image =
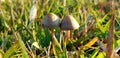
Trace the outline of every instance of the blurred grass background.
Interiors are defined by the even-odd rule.
[[[101,45],[97,44],[95,40],[96,39],[100,41],[101,43],[105,45],[106,44],[106,40],[108,36],[108,33],[109,29],[112,10],[111,7],[111,1],[105,0],[66,0],[66,4],[64,6],[63,1],[65,0],[37,0],[38,4],[37,9],[37,15],[34,22],[34,28],[26,26],[28,25],[29,19],[30,10],[32,6],[33,5],[32,0],[4,0],[6,1],[0,0],[0,53],[1,57],[8,58],[14,58],[18,57],[27,58],[35,58],[44,57],[49,58],[47,57],[54,58],[77,58],[77,57],[82,58],[88,57],[91,58],[105,58],[105,52],[102,48],[101,50]],[[89,20],[91,16],[94,17],[95,23],[92,27],[89,28],[87,33],[85,35],[83,34],[72,39],[71,38],[69,42],[66,46],[63,42],[63,52],[60,53],[62,54],[57,54],[55,55],[51,48],[50,42],[51,40],[51,36],[50,32],[48,28],[41,28],[41,22],[45,15],[49,13],[54,13],[60,17],[62,19],[65,15],[66,17],[67,13],[71,14],[75,17],[78,22],[80,26],[80,28],[74,31],[74,35],[73,37],[85,27],[85,20]],[[120,2],[119,0],[115,0],[115,13],[116,11],[115,18],[115,24],[114,37],[115,41],[114,44],[114,48],[120,46]],[[56,27],[55,32],[56,36],[59,41],[60,35],[60,29]],[[94,43],[89,43],[92,41]],[[85,15],[85,11],[86,9],[86,13]]]

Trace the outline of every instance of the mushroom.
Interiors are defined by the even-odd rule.
[[[58,16],[53,13],[50,13],[46,15],[42,21],[42,27],[46,27],[50,29],[52,38],[52,43],[53,47],[57,47],[58,48],[59,46],[60,52],[61,50],[62,52],[61,47],[57,40],[55,36],[54,29],[55,28],[59,26],[60,22],[60,20]]]
[[[51,29],[55,29],[54,28],[59,26],[60,22],[59,17],[53,13],[50,13],[46,15],[42,21],[42,25],[43,27],[47,27]]]
[[[50,29],[52,36],[52,40],[53,42],[55,38],[54,29],[54,28],[59,26],[60,22],[59,17],[53,13],[50,13],[46,15],[42,21],[42,27],[46,27]]]
[[[61,30],[65,30],[66,31],[65,36],[65,41],[67,42],[70,37],[70,31],[73,31],[79,28],[79,25],[75,18],[71,15],[66,15],[68,16],[65,16],[61,22],[60,26]]]

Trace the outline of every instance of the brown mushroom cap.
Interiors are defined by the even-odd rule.
[[[79,25],[75,18],[71,15],[66,15],[68,16],[65,16],[61,22],[60,28],[63,30],[74,30],[79,28]]]
[[[46,15],[42,21],[42,25],[43,27],[54,28],[58,26],[59,26],[60,22],[60,20],[58,16],[53,13],[50,13]]]

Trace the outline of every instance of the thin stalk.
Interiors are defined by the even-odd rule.
[[[60,41],[59,39],[60,45],[62,45],[61,41],[63,40],[62,37],[63,37],[63,33],[61,29],[60,32]]]
[[[43,9],[44,7],[45,0],[42,0],[42,4],[41,2],[42,6]]]
[[[10,18],[11,22],[11,26],[14,27],[15,23],[14,20],[14,16],[13,11],[14,13],[13,6],[12,2],[10,2],[11,6],[10,12],[11,14],[11,20]]]
[[[83,8],[84,20],[85,25],[84,30],[84,34],[88,33],[87,32],[87,23],[86,20],[87,22],[86,16],[87,18],[87,9],[86,11],[85,7],[83,3]]]
[[[62,49],[58,41],[57,42],[57,38],[55,36],[54,29],[51,29],[52,41],[52,48],[54,55],[58,55],[62,52]],[[56,57],[58,56],[54,56]]]
[[[106,54],[106,58],[113,58],[113,54],[114,48],[113,49],[114,36],[114,25],[115,15],[115,11],[114,0],[112,0],[112,17],[110,23],[109,33],[108,37],[107,42]]]
[[[51,33],[52,39],[52,45],[54,43],[54,39],[56,39],[55,36],[54,29],[51,29]]]
[[[67,43],[70,37],[70,30],[67,30],[65,34],[65,42]]]
[[[60,45],[56,37],[55,36],[54,29],[50,29],[51,31],[52,41],[52,45],[58,45],[60,48]]]
[[[48,58],[50,58],[50,53],[51,45],[51,41],[49,47],[48,45],[48,50],[47,54]]]
[[[63,6],[66,6],[66,0],[63,0]]]
[[[70,38],[73,39],[74,31],[75,30],[71,30],[70,33]]]

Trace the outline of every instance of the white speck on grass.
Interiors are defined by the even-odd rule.
[[[116,47],[114,51],[117,53],[120,49],[120,46]]]
[[[30,23],[31,23],[35,20],[37,13],[37,8],[35,3],[30,10],[30,15],[29,20],[30,18]]]

